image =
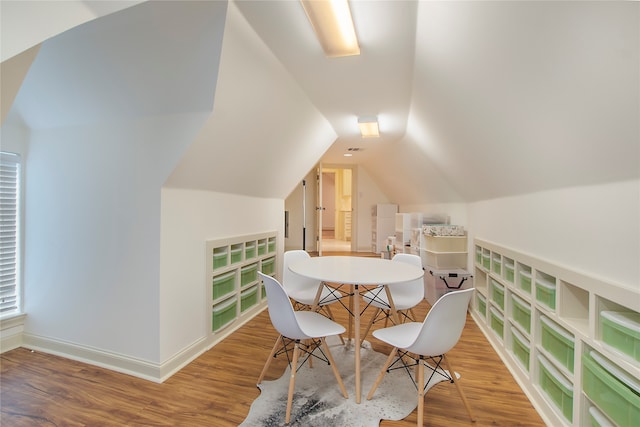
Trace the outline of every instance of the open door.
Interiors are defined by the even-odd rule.
[[[352,230],[354,230],[354,209],[352,198],[354,183],[352,167],[347,165],[333,166],[320,164],[317,170],[317,190],[316,194],[317,200],[316,211],[317,237],[318,241],[317,249],[320,256],[324,252],[349,252],[355,250],[356,244]]]

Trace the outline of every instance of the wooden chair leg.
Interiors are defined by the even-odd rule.
[[[262,371],[258,379],[257,384],[260,385],[269,367],[280,344],[280,341],[284,338],[280,335],[276,340],[269,356],[266,361]]]
[[[397,354],[398,349],[394,348],[390,353],[382,368],[367,397],[367,400],[370,400],[383,378],[387,370],[392,363],[394,358]]]
[[[444,354],[442,359],[444,360],[446,369],[448,370],[451,377],[461,398],[470,418],[472,422],[475,422],[476,420],[473,415],[469,404],[463,391],[461,386],[455,377],[455,372],[448,359]]]
[[[417,396],[418,400],[417,417],[417,426],[422,427],[424,422],[424,361],[422,357],[419,357],[418,362],[417,371],[418,369],[417,377]]]
[[[372,326],[375,321],[376,317],[377,317],[381,310],[380,308],[376,308],[375,312],[371,318],[364,332],[361,337],[361,340],[360,345],[362,345]]]
[[[328,360],[336,378],[343,395],[345,398],[349,398],[345,387],[341,377],[338,371],[331,352],[324,336],[321,340],[323,346]]]
[[[290,421],[292,405],[294,389],[295,385],[295,381],[297,370],[298,359],[300,350],[298,341],[296,341],[293,352],[292,362],[290,367],[291,373],[288,392],[287,406],[286,411],[285,423],[289,424]]]
[[[329,305],[324,306],[324,307],[329,315],[329,318],[334,321],[335,321],[335,319]],[[343,337],[341,333],[340,335],[338,335],[341,341],[342,345],[346,344]]]

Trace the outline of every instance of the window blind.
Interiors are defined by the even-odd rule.
[[[19,219],[20,169],[20,156],[10,153],[0,152],[0,159],[0,315],[19,311],[18,264],[18,241]]]

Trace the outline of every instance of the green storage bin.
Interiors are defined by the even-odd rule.
[[[583,377],[583,391],[591,401],[613,421],[620,427],[637,427],[640,416],[640,382],[612,364],[598,353],[592,351],[582,355]]]
[[[234,321],[236,317],[236,313],[237,303],[234,297],[219,304],[213,305],[212,318],[212,330],[216,331],[226,326]]]
[[[254,242],[246,242],[245,245],[245,259],[251,259],[255,257],[256,255],[256,243]]]
[[[275,257],[271,257],[262,261],[261,272],[265,274],[270,275],[274,273],[275,269]]]
[[[237,263],[241,261],[242,259],[242,250],[243,252],[242,244],[231,245],[231,256],[230,254],[231,263]]]
[[[483,267],[488,270],[490,269],[491,263],[490,253],[487,251],[483,251],[482,260]]]
[[[485,297],[481,294],[477,292],[476,293],[477,307],[477,311],[484,317],[482,318],[486,317],[486,301]]]
[[[480,247],[476,247],[475,259],[477,264],[482,264],[482,250]]]
[[[561,414],[570,422],[572,422],[573,412],[573,385],[543,356],[538,354],[539,368],[539,384],[544,393],[555,406],[559,409]]]
[[[241,270],[241,286],[243,287],[257,280],[257,267],[259,266],[255,263],[250,265],[242,267]]]
[[[512,344],[512,351],[517,360],[520,362],[524,369],[528,372],[529,368],[530,352],[530,342],[515,328],[511,326]]]
[[[511,303],[512,313],[512,317],[527,333],[531,333],[531,308],[530,304],[526,302],[515,294],[512,294],[511,297],[512,305]]]
[[[608,420],[604,414],[598,410],[594,405],[589,408],[589,418],[591,422],[591,427],[615,427],[615,425]]]
[[[528,271],[523,269],[518,272],[519,278],[519,285],[520,289],[530,294],[531,293],[532,279],[530,270]]]
[[[263,240],[259,240],[257,246],[258,256],[265,255],[267,250],[267,244],[266,239],[261,239]]]
[[[505,290],[504,286],[499,283],[493,279],[491,279],[491,299],[504,311],[504,298]]]
[[[256,305],[258,301],[258,286],[254,286],[246,290],[241,293],[241,313],[252,307]]]
[[[276,242],[275,237],[273,237],[268,239],[268,246],[267,248],[269,253],[275,252],[276,248]]]
[[[514,261],[505,258],[504,263],[504,275],[505,279],[511,283],[514,283],[515,277],[515,268]]]
[[[556,302],[556,288],[555,283],[553,283],[549,280],[543,277],[538,277],[536,280],[536,299],[541,303],[553,310],[555,310]]]
[[[226,266],[228,261],[227,253],[227,247],[213,248],[213,269],[218,269]]]
[[[640,361],[640,313],[635,312],[601,311],[600,316],[603,343],[619,351],[632,357],[637,361]]]
[[[226,273],[218,275],[213,277],[212,285],[213,289],[213,298],[214,300],[232,292],[235,290],[235,271],[231,271]]]
[[[560,363],[572,373],[574,370],[574,355],[575,339],[570,333],[545,316],[540,316],[541,326],[541,341],[542,347]]]
[[[490,307],[490,321],[491,327],[500,338],[503,339],[504,333],[504,319],[501,313],[498,312],[494,307]]]
[[[492,254],[492,271],[501,276],[502,258],[500,254],[494,254],[496,253]]]

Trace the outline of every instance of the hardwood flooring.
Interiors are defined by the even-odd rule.
[[[247,415],[250,405],[259,393],[255,383],[277,335],[265,310],[229,337],[201,356],[163,383],[159,384],[78,362],[21,348],[4,353],[0,358],[0,423],[1,427],[44,426],[237,426]],[[477,420],[471,424],[454,385],[442,382],[427,393],[425,405],[425,426],[544,426],[543,422],[470,316],[459,343],[448,355],[461,377],[461,383]],[[402,427],[415,426],[417,420],[415,411],[405,419],[397,422],[383,421],[381,427]],[[280,358],[274,360],[265,380],[274,379],[282,375],[286,362]],[[388,354],[390,348],[369,336],[375,350]],[[335,308],[334,314],[339,322],[347,322],[346,311]],[[425,301],[417,311],[423,316],[429,309]],[[364,324],[370,313],[365,313],[362,318]]]

